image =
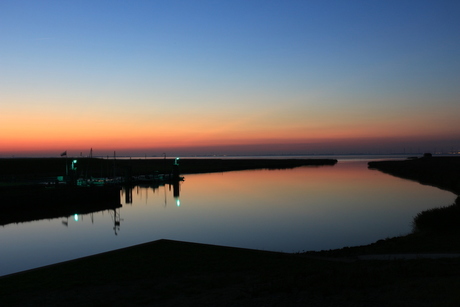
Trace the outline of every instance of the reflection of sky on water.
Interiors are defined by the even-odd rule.
[[[451,194],[440,190],[397,178],[367,169],[365,163],[339,163],[335,167],[301,168],[290,170],[268,171],[250,171],[188,176],[181,195],[182,206],[181,212],[175,217],[188,227],[186,232],[187,240],[200,240],[199,236],[203,237],[200,242],[293,252],[304,250],[336,248],[349,245],[366,244],[382,238],[408,233],[411,229],[411,219],[419,211],[438,205],[450,204],[456,198]]]
[[[2,246],[0,253],[0,274],[4,274],[159,239],[169,239],[267,250],[291,252],[337,248],[370,243],[383,238],[410,233],[412,218],[419,212],[431,207],[449,205],[456,197],[450,193],[368,169],[365,162],[342,161],[333,167],[306,167],[287,170],[263,170],[187,175],[180,186],[180,197],[174,197],[173,186],[147,187],[135,187],[128,199],[125,191],[121,194],[122,208],[85,215],[27,223],[8,225],[0,228],[0,242]]]

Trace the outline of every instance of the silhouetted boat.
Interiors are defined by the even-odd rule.
[[[77,186],[84,187],[95,187],[114,186],[121,185],[126,181],[121,178],[122,177],[117,177],[115,178],[90,178],[86,179],[82,178],[77,179],[76,184]]]
[[[180,176],[174,177],[174,175],[170,174],[162,174],[154,173],[156,174],[148,175],[144,175],[134,176],[131,178],[131,182],[134,183],[146,183],[157,184],[172,183],[175,181],[183,181],[184,177]]]

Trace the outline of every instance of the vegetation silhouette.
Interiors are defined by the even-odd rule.
[[[460,197],[457,197],[456,201],[452,205],[429,209],[421,212],[417,214],[414,218],[413,223],[413,228],[415,232],[429,232],[452,233],[460,233]]]

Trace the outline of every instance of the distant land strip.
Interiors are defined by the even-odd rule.
[[[409,159],[400,161],[375,161],[367,163],[370,169],[375,169],[394,176],[419,182],[419,183],[432,186],[455,193],[456,195],[460,195],[460,157],[432,157],[428,156],[426,157]]]
[[[155,172],[164,173],[170,173],[175,162],[175,159],[113,159],[85,158],[8,158],[0,159],[0,181],[19,180],[32,180],[47,177],[64,176],[70,167],[72,161],[77,160],[74,165],[77,169],[77,175],[85,177],[107,177],[151,174]],[[179,160],[180,172],[184,174],[234,171],[239,170],[262,169],[280,169],[293,168],[303,166],[316,166],[335,165],[338,161],[334,159],[201,159],[185,158]]]

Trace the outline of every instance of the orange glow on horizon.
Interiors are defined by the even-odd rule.
[[[98,113],[76,110],[76,116],[60,107],[51,112],[44,112],[34,106],[31,111],[26,111],[17,117],[14,112],[5,112],[0,139],[0,152],[21,152],[74,150],[78,151],[89,148],[98,148],[102,150],[111,150],[174,149],[198,147],[252,146],[263,145],[269,150],[286,145],[307,144],[329,144],[344,148],[366,143],[377,144],[379,140],[383,140],[388,144],[393,140],[401,143],[404,139],[409,141],[416,140],[421,142],[425,139],[446,139],[447,137],[460,139],[455,116],[441,121],[434,117],[430,121],[437,121],[439,125],[421,125],[428,120],[428,115],[423,113],[412,117],[401,116],[394,118],[383,112],[366,117],[340,110],[324,114],[316,112],[310,114],[301,112],[289,117],[278,107],[239,117],[236,111],[229,111],[229,117],[223,117],[225,112],[197,115],[182,113],[161,118],[149,117],[150,114],[128,113],[124,118],[119,110],[104,116],[104,112]]]

